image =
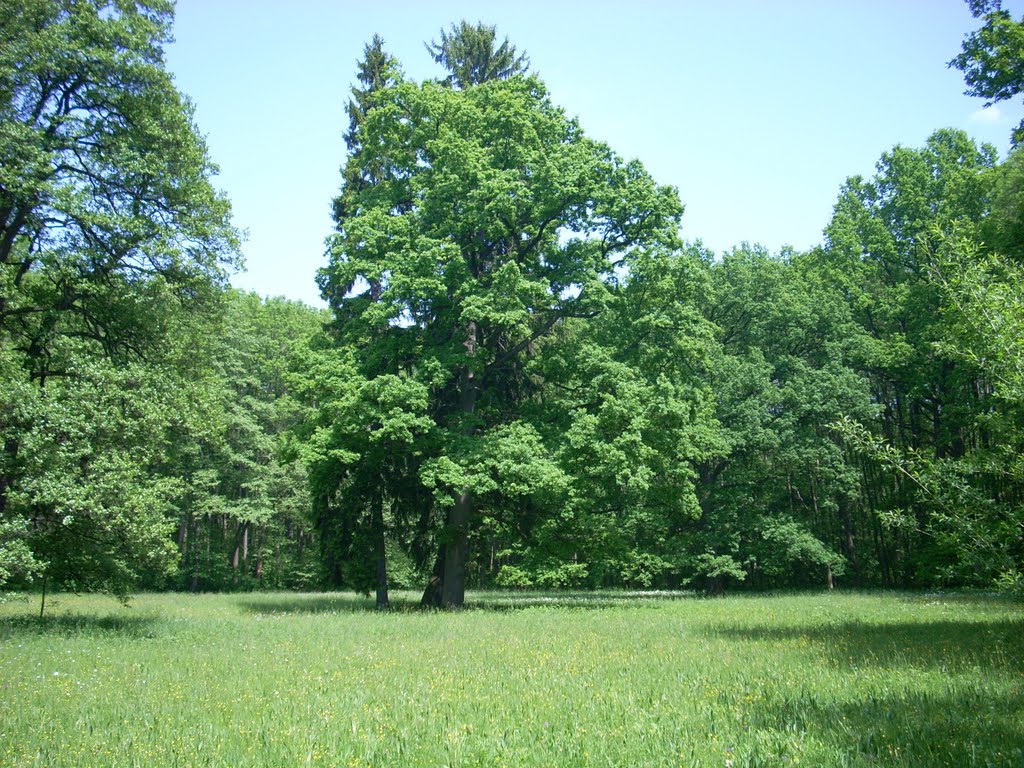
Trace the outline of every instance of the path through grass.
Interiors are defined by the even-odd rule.
[[[1024,616],[1020,605],[993,599],[880,595],[696,598],[591,595],[565,599],[470,596],[482,607],[455,614],[402,610],[377,615],[362,598],[332,595],[249,594],[212,596],[150,595],[137,598],[128,609],[97,597],[60,596],[50,616],[40,622],[29,604],[0,605],[0,766],[382,766],[816,766],[1023,766],[1024,757]]]

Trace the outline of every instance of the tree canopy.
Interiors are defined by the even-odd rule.
[[[328,310],[242,293],[227,286],[227,273],[240,264],[239,241],[190,106],[163,65],[174,8],[163,2],[0,2],[0,451],[0,586],[103,590],[124,597],[134,588],[220,589],[346,587],[369,593],[386,609],[392,587],[422,588],[424,605],[460,607],[469,588],[692,587],[716,595],[730,588],[957,585],[1024,589],[1023,367],[1024,155],[1016,148],[1004,159],[960,130],[938,129],[920,146],[883,150],[872,177],[852,176],[841,186],[820,247],[774,253],[749,242],[717,255],[680,238],[683,205],[675,188],[656,183],[639,160],[623,158],[560,109],[521,53],[492,26],[460,22],[426,47],[446,77],[413,82],[377,35],[365,47],[346,100],[345,157],[324,266],[316,277]],[[955,60],[972,92],[993,102],[1020,94],[1019,23],[994,0],[969,3],[982,25]]]
[[[329,266],[320,274],[323,291],[335,312],[337,340],[351,350],[357,370],[371,381],[387,376],[423,390],[417,415],[430,423],[423,436],[431,448],[408,446],[420,458],[419,478],[447,514],[443,602],[462,604],[470,509],[480,492],[496,480],[479,476],[478,466],[490,442],[534,433],[522,418],[540,383],[530,369],[563,325],[598,317],[616,293],[622,271],[647,249],[673,246],[681,208],[673,190],[657,187],[638,163],[624,163],[606,147],[590,140],[552,104],[539,80],[521,77],[490,81],[462,90],[406,82],[382,91],[360,125],[360,146],[346,165],[377,169],[373,183],[356,190],[331,250]]]
[[[159,445],[151,440],[190,410],[177,398],[173,382],[181,363],[179,340],[199,327],[204,310],[214,311],[229,267],[237,262],[237,237],[229,220],[229,206],[209,182],[214,169],[192,121],[191,106],[176,90],[163,62],[162,45],[169,39],[172,5],[164,2],[31,2],[4,3],[0,40],[0,338],[5,383],[0,421],[4,434],[0,508],[10,546],[33,555],[21,560],[23,573],[38,571],[70,584],[122,591],[144,571],[163,570],[169,562],[167,511],[174,481],[150,472],[159,461]]]

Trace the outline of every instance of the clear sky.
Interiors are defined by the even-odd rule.
[[[195,102],[197,122],[221,171],[215,182],[233,201],[236,225],[249,233],[244,248],[248,271],[231,280],[239,288],[321,304],[313,276],[325,262],[324,240],[331,230],[330,202],[338,190],[344,154],[345,104],[364,45],[377,32],[411,78],[419,80],[443,75],[422,44],[461,18],[493,24],[531,58],[532,68],[546,81],[555,102],[580,119],[585,131],[627,158],[639,158],[659,183],[676,185],[684,204],[683,237],[722,252],[743,241],[804,249],[820,243],[841,183],[852,174],[870,175],[881,153],[897,144],[920,147],[932,131],[944,127],[964,128],[979,141],[992,142],[1003,156],[1023,111],[1017,103],[983,111],[983,100],[964,96],[962,73],[945,65],[959,50],[964,35],[979,26],[962,0],[783,0],[579,2],[520,0],[516,2],[291,0],[178,0],[175,41],[166,54],[179,88]],[[1019,19],[1021,1],[1004,3]]]

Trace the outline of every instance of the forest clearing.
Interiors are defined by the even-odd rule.
[[[472,608],[458,613],[414,610],[418,593],[393,595],[394,611],[375,612],[372,600],[341,593],[256,593],[225,595],[141,595],[126,608],[101,597],[60,595],[40,622],[35,604],[0,605],[0,763],[11,768],[77,766],[528,766],[891,766],[1018,766],[1024,763],[1024,619],[1017,603],[979,596],[833,593],[700,599],[680,593],[471,593]]]
[[[714,52],[698,56],[678,39],[700,40],[700,4],[653,4],[629,20],[674,37],[664,45],[623,35],[566,63],[564,47],[588,39],[577,27],[545,46],[544,24],[525,26],[531,56],[482,20],[412,29],[413,12],[379,15],[387,40],[351,4],[299,3],[276,9],[270,46],[257,45],[252,19],[278,4],[256,4],[205,26],[227,41],[241,29],[255,58],[242,64],[215,43],[174,50],[174,0],[0,0],[0,766],[7,768],[516,766],[1021,768],[1024,750],[1024,119],[996,145],[965,130],[1001,125],[1024,92],[1024,24],[997,0],[957,2],[964,29],[906,18],[905,58],[850,88],[900,16],[897,10],[828,3],[865,31],[810,14],[750,5],[711,26]],[[290,209],[312,165],[329,170],[331,189],[309,204],[328,224],[307,277],[319,303],[240,290],[238,278],[252,254],[246,223],[287,239],[263,262],[294,273],[310,228]],[[303,131],[276,131],[243,159],[274,215],[242,216],[252,183],[222,188],[206,110],[238,111],[222,153],[277,117],[297,117]],[[934,33],[941,55],[925,57],[980,103],[946,108],[927,133],[896,125],[914,111],[909,95],[941,96],[907,64]],[[747,240],[742,222],[777,201],[821,230],[815,242]],[[283,106],[286,96],[320,77],[312,102],[333,102],[333,148],[310,165],[300,161],[314,113]],[[323,48],[358,61],[302,67],[277,48],[321,30],[365,36],[361,49],[333,38]],[[684,220],[724,184],[730,247],[715,251]],[[850,168],[835,177],[821,218],[788,185],[798,173],[838,157]],[[742,23],[765,44],[702,105],[690,92],[737,57]],[[596,61],[616,55],[631,75],[627,86],[602,80],[597,103],[576,110],[571,99],[594,89]],[[677,176],[654,171],[694,147],[717,165]],[[192,99],[180,84],[191,68],[232,92]],[[643,115],[618,150],[598,114]],[[873,126],[887,128],[866,170],[851,141]],[[795,146],[771,139],[782,112],[800,129]],[[665,143],[642,159],[629,146],[648,129]],[[671,26],[653,21],[654,5],[686,6]],[[685,105],[685,119],[655,119],[655,102]],[[182,1],[188,18],[231,4]],[[259,109],[258,120],[228,106],[238,92]],[[837,127],[833,112],[856,102],[859,114]],[[268,60],[281,70],[277,88],[256,67]],[[756,106],[767,73],[773,112]],[[739,120],[719,117],[730,102],[743,105]],[[639,91],[653,77],[657,100]],[[269,174],[284,157],[288,176]]]

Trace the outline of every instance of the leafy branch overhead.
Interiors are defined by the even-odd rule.
[[[973,17],[983,19],[983,26],[967,36],[962,45],[962,51],[950,61],[948,65],[962,71],[967,85],[966,94],[986,99],[986,106],[991,106],[999,102],[1009,100],[1024,93],[1024,18],[1015,21],[1009,11],[1003,8],[1001,0],[968,0]],[[1024,135],[1024,122],[1015,130],[1014,141],[1019,141]]]

